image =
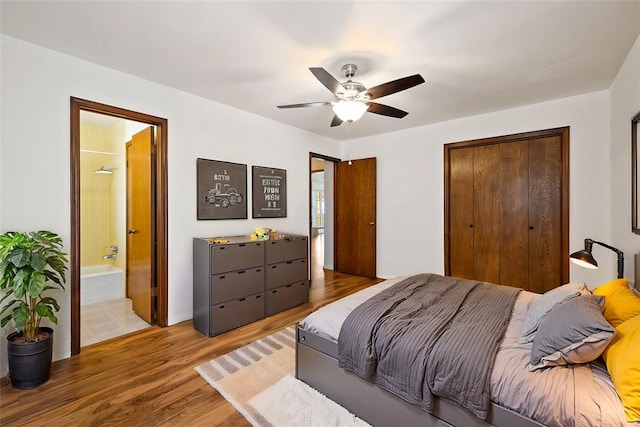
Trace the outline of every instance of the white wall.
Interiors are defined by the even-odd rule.
[[[640,36],[636,41],[610,89],[610,140],[611,174],[610,190],[611,196],[610,210],[611,222],[611,244],[625,252],[625,277],[634,280],[634,264],[633,255],[640,252],[640,235],[631,233],[631,120],[640,110]],[[636,281],[636,286],[640,289],[638,283],[640,276]]]
[[[349,141],[347,149],[352,158],[377,157],[378,174],[377,185],[378,257],[377,264],[378,276],[385,277],[421,272],[444,273],[444,194],[443,145],[447,143],[560,127],[570,126],[570,251],[582,249],[584,237],[611,242],[610,229],[609,161],[608,128],[609,107],[608,90],[594,93],[416,128],[390,134]],[[615,277],[615,256],[607,251],[594,254],[601,267],[598,271],[586,270],[571,264],[570,277],[572,281],[585,281],[591,287]]]
[[[60,234],[69,250],[70,234],[70,100],[73,96],[144,113],[168,119],[168,149],[169,253],[168,276],[169,324],[192,318],[192,237],[248,234],[258,225],[290,233],[308,234],[308,157],[310,151],[331,156],[338,155],[340,146],[334,141],[201,98],[2,35],[0,40],[1,62],[1,113],[0,178],[1,186],[0,231],[15,230],[49,229]],[[250,208],[247,220],[196,221],[196,161],[198,157],[248,164],[249,193],[251,165],[271,166],[287,170],[288,218],[252,220]],[[54,360],[70,355],[70,291],[56,295],[61,304],[54,348]],[[6,339],[0,339],[0,376],[6,375]]]

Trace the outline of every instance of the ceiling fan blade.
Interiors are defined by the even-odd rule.
[[[334,116],[331,123],[331,127],[333,127],[341,125],[344,122],[336,115],[334,115]]]
[[[397,118],[402,118],[406,116],[408,112],[386,105],[373,102],[369,102],[365,103],[370,107],[366,111],[372,113]]]
[[[276,107],[281,109],[286,108],[293,108],[308,107],[312,107],[329,105],[333,104],[330,102],[311,102],[307,103],[294,104],[284,105],[280,105]]]
[[[425,81],[419,73],[414,75],[402,78],[375,86],[366,90],[367,93],[371,95],[370,99],[375,99],[408,89],[425,82]]]
[[[321,67],[310,67],[309,69],[319,81],[335,95],[339,92],[344,92],[346,91],[342,84],[323,68]]]

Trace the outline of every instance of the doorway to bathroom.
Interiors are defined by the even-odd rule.
[[[72,301],[72,354],[78,354],[81,347],[155,325],[167,326],[166,232],[167,228],[166,187],[166,119],[160,118],[71,97],[71,146],[72,232],[70,274]]]

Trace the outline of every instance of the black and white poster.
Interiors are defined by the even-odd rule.
[[[220,219],[247,219],[247,202],[246,198],[247,188],[247,165],[206,159],[197,158],[197,220]]]
[[[286,195],[286,170],[266,167],[252,166],[252,186],[253,218],[263,218],[286,217],[287,198]]]

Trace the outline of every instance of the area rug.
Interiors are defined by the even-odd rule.
[[[304,383],[294,378],[295,352],[295,328],[289,327],[194,368],[209,384],[217,390],[254,426],[368,426],[368,424]]]

